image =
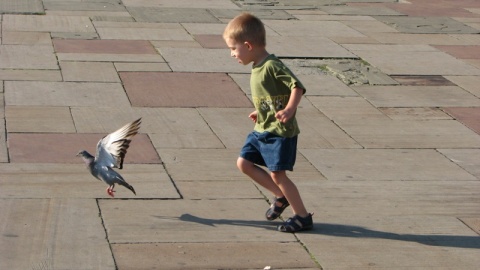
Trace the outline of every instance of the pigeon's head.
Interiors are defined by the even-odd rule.
[[[89,163],[94,160],[94,157],[86,151],[84,150],[81,151],[80,150],[76,156],[81,157],[82,157],[82,158],[87,164]],[[88,163],[87,162],[88,160]]]

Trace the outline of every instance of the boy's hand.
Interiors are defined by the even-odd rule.
[[[284,109],[285,110],[278,111],[275,115],[275,116],[280,122],[284,124],[290,120],[293,116],[294,114],[294,110]]]
[[[255,111],[249,114],[249,118],[254,122],[256,123],[257,121],[257,117],[258,113],[259,112]]]

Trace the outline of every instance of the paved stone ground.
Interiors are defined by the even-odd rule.
[[[262,269],[266,266],[279,269],[478,269],[480,262],[480,2],[476,0],[163,0],[0,0],[0,115],[3,123],[0,127],[0,269]],[[287,235],[274,230],[281,221],[268,222],[263,219],[271,195],[238,172],[234,164],[240,148],[252,125],[247,116],[252,109],[248,79],[250,68],[233,62],[220,36],[227,22],[245,9],[262,18],[267,28],[269,51],[283,58],[308,88],[298,113],[301,130],[296,169],[289,175],[296,181],[309,211],[314,211],[315,230]],[[142,129],[132,142],[122,174],[137,190],[137,196],[118,186],[115,199],[108,198],[104,185],[91,177],[75,154],[81,149],[93,151],[98,138],[139,117],[143,117]]]

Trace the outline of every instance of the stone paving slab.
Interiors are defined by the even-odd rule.
[[[193,40],[191,36],[183,29],[167,29],[145,28],[120,28],[116,27],[114,28],[102,27],[96,29],[99,35],[102,40],[117,40],[121,39],[126,40],[184,40],[186,41]]]
[[[129,6],[127,9],[134,19],[139,22],[149,22],[172,23],[219,23],[220,21],[210,13],[207,9],[201,8],[169,8],[147,7],[135,7]]]
[[[0,80],[17,81],[54,81],[58,82],[63,80],[60,70],[48,70],[26,69],[0,69]]]
[[[32,132],[57,133],[75,133],[76,131],[75,126],[68,107],[46,107],[24,106],[7,106],[5,109],[5,116],[7,120],[6,124],[8,132],[13,133],[17,132],[28,133]]]
[[[272,36],[267,39],[269,52],[273,53],[279,57],[290,57],[301,58],[305,57],[326,58],[356,58],[356,56],[339,45],[327,38],[323,37],[300,37],[305,42],[299,43],[295,42],[295,38],[292,39],[292,36]]]
[[[3,174],[1,181],[2,187],[0,191],[0,198],[18,199],[27,198],[76,198],[89,199],[100,198],[111,199],[105,190],[109,186],[91,176],[81,159],[77,157],[76,164],[21,163],[13,164],[0,164]],[[133,186],[137,194],[136,196],[129,190],[116,184],[115,191],[115,198],[120,199],[150,199],[154,198],[161,199],[177,199],[181,198],[162,165],[156,164],[125,164],[124,168],[118,171],[124,178],[127,182]]]
[[[296,183],[308,210],[315,212],[314,221],[321,224],[330,220],[334,223],[346,218],[352,218],[351,223],[354,219],[394,217],[415,216],[421,218],[427,216],[473,217],[478,216],[477,212],[479,200],[478,196],[480,183],[476,180],[470,180],[464,181],[456,179],[454,181],[446,180],[419,181],[411,180],[373,180],[367,179],[333,180],[313,182],[299,181],[292,177]],[[400,223],[396,225],[391,224],[389,230],[406,229],[413,224],[407,223]],[[320,224],[315,230],[321,232],[322,228]],[[360,200],[363,204],[357,204]]]
[[[99,10],[120,11],[125,11],[125,8],[122,3],[115,0],[102,0],[101,2],[91,1],[84,1],[78,2],[65,0],[67,1],[44,1],[44,5],[47,10],[68,10],[77,11],[75,10],[88,11],[92,10],[95,11]]]
[[[400,75],[480,75],[480,70],[469,65],[464,62],[453,57],[445,53],[438,51],[412,51],[405,47],[406,51],[398,51],[393,54],[388,51],[390,46],[394,46],[390,49],[398,49],[398,46],[392,45],[376,45],[383,50],[357,50],[352,48],[353,52],[372,65],[377,67],[385,73],[387,74]]]
[[[58,69],[58,67],[55,55],[51,46],[44,46],[40,45],[36,46],[32,50],[32,46],[26,45],[2,45],[0,48],[0,68],[5,69]]]
[[[3,15],[2,31],[13,31],[48,32],[75,32],[73,33],[95,32],[95,30],[92,23],[88,17],[76,16],[50,16],[28,15]]]
[[[175,72],[206,72],[229,73],[249,73],[251,69],[250,67],[239,64],[230,55],[228,48],[222,49],[209,49],[187,48],[159,48],[160,53],[170,65],[171,69]]]
[[[79,159],[76,155],[80,150],[86,150],[92,154],[96,152],[96,146],[98,142],[105,134],[70,134],[48,133],[9,133],[10,161],[14,163],[78,163]],[[125,160],[125,164],[131,163],[144,164],[157,164],[161,162],[148,137],[146,134],[138,134],[132,142]]]
[[[332,223],[319,224],[320,230],[303,234],[298,234],[299,239],[307,245],[310,251],[317,259],[323,268],[332,269],[374,268],[379,269],[423,269],[427,268],[446,269],[459,267],[463,269],[474,269],[479,262],[476,255],[479,243],[478,236],[457,219],[450,217],[428,217],[407,216],[403,217],[379,218],[364,217],[347,218],[342,222],[337,219]],[[405,224],[404,230],[393,232],[391,226]],[[430,227],[433,222],[439,230],[433,232],[423,230]]]
[[[160,55],[148,54],[128,54],[100,53],[57,53],[58,61],[76,61],[99,62],[109,62],[142,63],[165,63],[165,60]]]
[[[443,45],[459,45],[466,43],[453,35],[441,34],[415,34],[399,33],[377,32],[364,32],[354,26],[351,26],[372,38],[384,44],[404,44],[409,45],[420,44]]]
[[[103,83],[49,82],[17,81],[7,81],[5,84],[5,95],[6,105],[17,106],[77,106],[124,107],[129,107],[130,103],[126,96],[121,83]]]
[[[337,124],[358,143],[366,148],[389,148],[393,149],[398,148],[477,148],[480,144],[480,137],[473,131],[456,121],[437,120],[425,121],[404,121],[382,120],[377,118],[360,120],[337,119]]]
[[[405,14],[403,14],[387,7],[375,7],[347,5],[334,5],[330,6],[323,6],[319,8],[329,14],[342,15],[361,15],[382,16],[400,16]]]
[[[2,229],[2,235],[0,249],[0,268],[5,269],[40,269],[46,267],[52,269],[115,269],[115,264],[111,255],[111,251],[108,243],[105,239],[105,233],[99,213],[98,206],[96,200],[76,199],[13,199],[3,198],[0,204],[0,222]]]
[[[239,7],[227,0],[198,0],[194,1],[184,0],[122,0],[123,4],[128,7],[136,7],[134,6],[143,7],[153,7],[176,8],[203,8],[207,7],[210,9],[234,9]]]
[[[146,107],[246,107],[252,106],[250,102],[234,82],[226,74],[214,73],[183,73],[179,72],[173,73],[149,72],[121,72],[120,76],[126,91],[133,106]]]
[[[460,87],[464,89],[477,97],[480,97],[480,90],[477,86],[479,85],[480,81],[480,77],[476,76],[446,76],[446,80],[447,79],[451,81]]]
[[[479,30],[475,29],[464,24],[447,17],[433,17],[389,16],[375,16],[376,19],[394,27],[401,32],[407,33],[430,34],[450,33],[455,34],[474,34],[479,33]]]
[[[381,120],[384,119],[388,119],[382,112],[362,97],[338,97],[334,96],[330,97],[320,96],[308,96],[307,99],[312,102],[313,105],[330,119],[336,122],[345,119],[375,119],[377,118]]]
[[[131,63],[117,62],[119,63],[114,63],[114,68],[115,66],[116,71],[121,72],[167,72],[171,71],[171,70],[167,63]]]
[[[298,243],[261,242],[241,243],[232,242],[230,243],[178,243],[142,244],[113,244],[112,249],[116,259],[117,266],[121,269],[144,268],[148,268],[152,267],[166,269],[264,269],[267,265],[275,269],[318,269],[308,254]],[[139,254],[132,258],[130,254]]]
[[[105,54],[157,54],[156,50],[153,47],[148,41],[144,41],[138,40],[139,41],[123,40],[53,40],[54,47],[57,53],[76,53]]]
[[[5,123],[4,125],[5,121],[4,115],[3,115],[2,115],[1,122],[3,122],[3,125],[0,125],[0,162],[9,162],[7,145],[6,130]],[[5,114],[4,113],[2,108],[2,114]],[[2,97],[3,100],[3,95],[1,95]]]
[[[3,0],[1,1],[0,2],[0,14],[43,14],[44,10],[43,5],[41,0],[17,0],[15,1]]]
[[[480,123],[478,122],[478,118],[480,114],[480,108],[477,107],[473,108],[456,107],[452,107],[450,108],[444,108],[445,112],[451,115],[457,120],[465,125],[472,130],[478,134],[480,134]]]
[[[411,107],[409,108],[379,108],[379,110],[393,120],[417,120],[415,121],[422,120],[450,120],[453,118],[439,108]]]
[[[444,155],[452,161],[476,177],[480,179],[480,171],[479,167],[480,155],[480,149],[438,149],[438,151]]]
[[[244,180],[232,181],[211,181],[207,180],[203,181],[202,180],[188,181],[175,181],[175,185],[181,194],[183,199],[193,200],[210,199],[263,199],[264,197],[259,191],[254,183],[245,178]],[[229,190],[229,192],[222,192],[225,190]]]
[[[275,227],[280,222],[267,222],[264,217],[264,212],[268,205],[264,199],[230,199],[228,200],[194,200],[196,201],[185,200],[100,200],[99,204],[110,243],[115,244],[140,243],[201,243],[256,242],[260,239],[264,242],[297,242],[293,234],[278,234]]]
[[[480,46],[474,46],[454,45],[438,45],[434,47],[449,54],[459,59],[480,59]]]
[[[457,85],[446,78],[442,76],[411,76],[393,75],[392,78],[397,81],[402,85],[409,86],[455,86]]]
[[[411,150],[405,149],[300,149],[300,152],[329,180],[379,180],[400,180],[447,181],[452,179],[461,180],[477,180],[477,178],[468,173],[434,150],[428,149]]]
[[[453,107],[462,106],[471,107],[480,106],[480,100],[471,94],[456,86],[354,86],[353,89],[372,103],[375,107]]]
[[[364,35],[357,31],[339,22],[333,21],[303,21],[281,20],[265,20],[264,24],[271,28],[282,36],[294,37],[297,36],[306,37],[310,36],[319,37],[365,37]]]
[[[51,37],[49,33],[41,32],[23,32],[9,31],[5,31],[2,35],[3,37],[2,44],[9,45],[52,45]]]
[[[85,81],[94,82],[120,82],[120,79],[114,66],[112,63],[85,62],[76,62],[62,61],[59,63],[62,71],[64,81],[76,81],[81,82]]]

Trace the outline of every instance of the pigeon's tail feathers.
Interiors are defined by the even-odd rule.
[[[132,186],[129,184],[125,182],[120,182],[119,184],[125,187],[130,190],[136,195],[136,193],[133,187],[134,186]]]

